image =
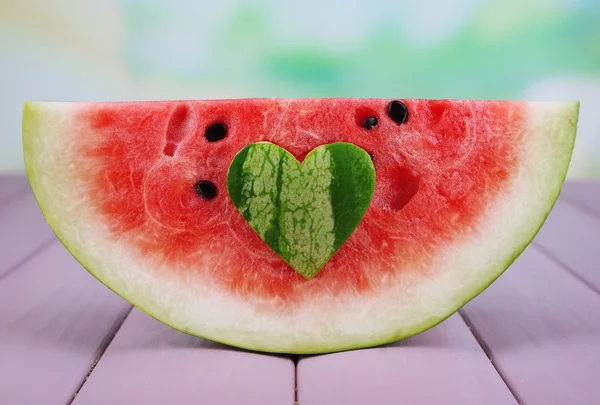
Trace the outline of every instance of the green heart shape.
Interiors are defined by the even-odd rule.
[[[247,146],[236,155],[229,168],[227,178],[228,192],[235,206],[261,238],[286,262],[295,270],[307,279],[313,278],[350,236],[362,219],[371,202],[375,186],[375,171],[372,160],[366,151],[350,143],[340,142],[320,146],[312,150],[300,164],[289,152],[274,144],[266,142],[259,142]]]

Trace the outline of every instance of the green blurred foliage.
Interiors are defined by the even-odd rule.
[[[158,31],[180,29],[180,14],[172,14],[164,3],[131,2],[125,9],[128,44],[124,50],[131,70],[139,77],[161,75],[185,83],[221,83],[225,86],[242,89],[252,94],[267,96],[320,97],[369,97],[484,98],[517,98],[536,79],[563,74],[600,74],[600,1],[568,6],[560,2],[529,0],[495,0],[480,3],[457,29],[433,44],[420,44],[398,29],[398,22],[393,18],[384,18],[378,23],[366,21],[368,28],[363,38],[340,49],[333,48],[320,42],[302,38],[303,32],[296,33],[299,40],[292,43],[279,40],[282,28],[265,5],[244,5],[234,8],[220,21],[211,23],[209,53],[196,53],[189,48],[185,66],[155,63],[161,52],[160,43],[156,46],[152,58],[140,58],[139,48]],[[311,18],[309,9],[306,14],[297,18]]]

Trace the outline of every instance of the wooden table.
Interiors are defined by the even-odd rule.
[[[0,176],[0,360],[0,405],[182,404],[307,405],[431,404],[542,405],[600,405],[600,183],[568,183],[550,217],[530,247],[497,282],[441,325],[410,339],[378,348],[317,356],[277,356],[242,351],[174,331],[133,308],[89,275],[56,240],[43,218],[24,178]]]

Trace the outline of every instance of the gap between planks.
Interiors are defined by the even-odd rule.
[[[560,200],[569,205],[575,208],[581,212],[585,214],[593,217],[600,220],[600,211],[597,211],[582,203],[576,199],[568,195],[562,194],[561,193]]]
[[[105,341],[101,344],[99,352],[97,357],[92,363],[88,372],[83,378],[81,383],[77,389],[74,393],[68,405],[72,404],[92,373],[95,367],[102,357],[112,342],[119,331],[122,327],[125,321],[131,313],[134,308],[135,307],[131,305],[129,309],[121,318],[117,318],[115,325],[107,335]]]
[[[548,249],[534,241],[531,244],[535,249],[555,263],[559,267],[566,271],[570,275],[572,276],[584,285],[593,291],[600,296],[600,290],[586,280],[577,273],[569,266],[557,257]]]
[[[473,336],[490,362],[492,366],[511,394],[519,405],[524,404],[516,393],[514,387],[511,386],[506,379],[503,373],[497,366],[492,355],[492,352],[490,348],[486,343],[466,313],[459,309],[458,313],[461,318],[466,325],[469,331]]]
[[[577,273],[574,269],[558,257],[547,248],[534,239],[531,243],[531,245],[561,268],[578,280],[597,294],[600,295],[600,289],[595,286]],[[592,218],[593,221],[600,220],[600,209],[598,212],[587,205],[581,202],[576,198],[572,197],[567,193],[562,192],[557,203],[558,204],[563,203],[573,208],[584,215]]]
[[[12,274],[18,269],[34,258],[48,248],[55,242],[58,240],[53,236],[52,238],[45,242],[26,256],[18,262],[6,270],[4,273],[0,274],[0,283],[5,278]]]
[[[292,360],[294,363],[294,405],[299,405],[298,400],[298,365],[300,357],[299,355],[292,355]]]

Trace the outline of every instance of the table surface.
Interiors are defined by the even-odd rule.
[[[58,241],[43,219],[25,178],[0,176],[0,376],[0,405],[63,404],[217,404],[272,405],[461,404],[511,405],[600,404],[600,183],[567,183],[552,213],[532,244],[494,284],[442,324],[413,338],[376,348],[316,356],[269,355],[240,350],[180,333],[150,318],[107,289],[84,270]]]

